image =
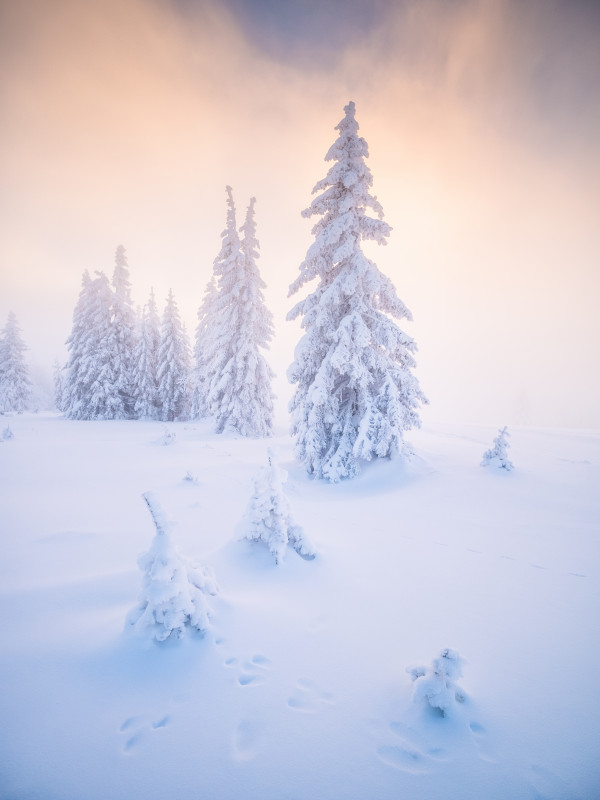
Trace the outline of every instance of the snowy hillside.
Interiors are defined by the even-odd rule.
[[[310,480],[292,458],[292,443],[284,429],[271,441],[212,434],[205,423],[168,423],[146,422],[77,422],[42,414],[2,417],[14,435],[0,442],[0,616],[2,620],[0,790],[2,800],[400,800],[591,800],[600,796],[600,695],[598,688],[600,585],[600,432],[511,429],[512,473],[479,465],[497,430],[475,426],[427,428],[408,436],[417,454],[410,463],[379,461],[354,480],[334,485]],[[210,601],[213,612],[210,632],[159,645],[124,633],[126,616],[136,605],[143,581],[136,558],[149,547],[156,532],[141,493],[153,490],[172,524],[173,540],[191,562],[213,567],[220,590]],[[267,464],[267,445],[289,475],[285,488],[293,517],[315,545],[317,558],[305,561],[290,547],[278,566],[265,546],[235,539],[259,469]],[[444,716],[412,700],[411,665],[429,666],[444,648],[454,648],[465,660],[458,685],[466,697]]]

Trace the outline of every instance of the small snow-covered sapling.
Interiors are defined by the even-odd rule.
[[[483,454],[482,466],[494,465],[508,471],[512,470],[514,466],[507,456],[507,451],[510,446],[507,440],[510,435],[506,426],[498,431],[498,435],[493,441],[493,447]]]
[[[163,435],[160,440],[160,443],[165,446],[169,445],[174,444],[176,438],[176,434],[168,429],[169,428],[165,426]]]
[[[3,431],[1,436],[0,439],[6,441],[11,440],[14,436],[14,435],[9,425]]]
[[[439,711],[442,716],[447,716],[456,702],[462,703],[466,698],[464,692],[456,685],[456,681],[462,676],[462,668],[463,660],[456,650],[448,648],[441,651],[440,656],[433,661],[430,667],[419,666],[406,668],[415,684],[413,691],[413,701],[418,702],[426,701],[430,707]]]
[[[142,495],[155,524],[156,535],[148,552],[141,555],[138,562],[143,574],[142,588],[137,606],[127,616],[127,627],[140,635],[145,635],[159,642],[182,637],[188,627],[202,633],[209,627],[210,608],[207,595],[217,595],[219,591],[211,568],[192,566],[178,551],[171,540],[171,526],[154,494],[149,492]]]
[[[289,505],[283,486],[287,478],[287,472],[278,465],[273,452],[268,449],[268,466],[261,468],[254,481],[254,490],[241,525],[241,538],[266,544],[278,565],[282,561],[288,544],[302,557],[307,560],[312,560],[315,556],[314,548],[300,526],[293,521]]]

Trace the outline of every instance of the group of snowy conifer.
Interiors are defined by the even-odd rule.
[[[309,283],[312,291],[291,310],[287,319],[301,318],[303,332],[287,377],[296,388],[290,404],[296,456],[313,476],[334,482],[357,475],[363,462],[405,452],[404,431],[420,426],[418,407],[427,401],[413,372],[416,344],[396,323],[412,317],[390,281],[362,251],[363,240],[385,245],[392,229],[383,219],[383,209],[371,191],[372,175],[364,160],[369,156],[367,143],[358,133],[354,103],[350,101],[336,130],[340,133],[324,159],[334,163],[312,192],[317,195],[302,216],[319,218],[313,228],[314,239],[288,294],[292,295]],[[272,371],[263,354],[273,338],[273,321],[262,294],[265,286],[257,267],[258,247],[254,217],[255,197],[250,200],[244,223],[238,230],[232,191],[227,185],[227,216],[220,249],[199,310],[193,355],[171,290],[160,321],[153,291],[139,316],[133,310],[125,248],[119,245],[111,284],[104,272],[84,273],[68,342],[69,358],[64,368],[55,363],[55,396],[57,407],[70,419],[144,419],[168,421],[212,417],[217,433],[230,429],[244,436],[269,437],[273,426]],[[12,314],[0,340],[0,410],[24,410],[30,388],[16,321]],[[484,464],[495,462],[509,471],[513,466],[506,458],[506,429],[484,456]]]
[[[105,273],[97,272],[93,279],[87,271],[83,274],[81,291],[74,311],[72,331],[67,341],[69,359],[63,370],[55,371],[55,393],[57,406],[69,419],[127,419],[138,418],[172,420],[187,415],[187,384],[190,366],[189,345],[172,293],[168,297],[161,324],[159,318],[153,291],[139,319],[134,312],[130,292],[129,272],[124,247],[118,246],[111,285]]]
[[[153,291],[139,316],[134,313],[131,299],[128,267],[124,247],[118,246],[112,284],[101,271],[93,278],[84,272],[80,295],[74,311],[72,331],[67,341],[69,359],[64,369],[55,368],[55,395],[57,406],[70,419],[151,419],[167,421],[213,417],[218,433],[230,428],[245,436],[267,436],[271,433],[273,412],[271,381],[273,374],[260,350],[268,347],[273,334],[271,315],[265,305],[262,291],[265,286],[257,269],[258,246],[254,216],[255,199],[251,199],[240,239],[236,225],[235,210],[231,189],[227,187],[227,223],[220,252],[214,262],[213,274],[199,311],[193,364],[187,335],[171,290],[160,322]]]

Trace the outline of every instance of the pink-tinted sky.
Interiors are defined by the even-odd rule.
[[[261,268],[278,330],[271,356],[282,398],[289,392],[284,375],[300,331],[283,319],[292,302],[286,292],[311,241],[310,223],[299,216],[327,167],[323,159],[348,99],[355,100],[361,132],[369,144],[375,191],[394,230],[388,246],[367,251],[391,278],[415,319],[404,327],[419,342],[418,375],[431,403],[423,419],[510,424],[600,426],[600,224],[600,5],[594,0],[429,0],[411,2],[374,0],[235,0],[210,2],[190,0],[21,0],[0,4],[0,324],[12,309],[19,319],[32,363],[41,367],[66,358],[65,344],[83,269],[112,271],[117,244],[127,248],[135,303],[143,304],[152,285],[161,303],[172,286],[191,334],[225,219],[225,184],[232,184],[240,223],[249,197],[255,194]]]

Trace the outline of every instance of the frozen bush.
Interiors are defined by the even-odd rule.
[[[138,562],[143,574],[143,581],[138,606],[130,612],[127,618],[127,627],[140,635],[159,641],[181,638],[188,627],[202,633],[208,629],[210,611],[208,595],[215,595],[219,591],[211,568],[192,566],[178,551],[171,539],[170,526],[161,507],[153,493],[148,492],[143,495],[156,527],[156,535],[148,552],[141,555]]]
[[[463,660],[455,650],[447,648],[441,651],[440,656],[433,661],[431,667],[418,666],[406,668],[415,684],[413,691],[413,701],[418,702],[426,701],[433,708],[439,710],[442,716],[446,716],[456,702],[464,702],[465,696],[461,689],[455,683],[462,675],[462,668]]]
[[[159,441],[162,445],[166,446],[174,444],[176,439],[176,434],[170,430],[165,426],[163,435]]]
[[[508,471],[512,470],[514,466],[507,456],[507,451],[510,446],[507,440],[510,435],[506,426],[502,429],[499,429],[498,435],[493,441],[493,447],[483,454],[482,466],[494,465]]]
[[[273,452],[268,450],[268,466],[261,469],[254,481],[254,491],[249,503],[244,519],[241,524],[242,538],[266,544],[278,565],[282,561],[288,544],[303,558],[310,560],[315,557],[315,550],[301,528],[292,519],[289,505],[283,486],[287,478],[287,472],[277,465]]]

